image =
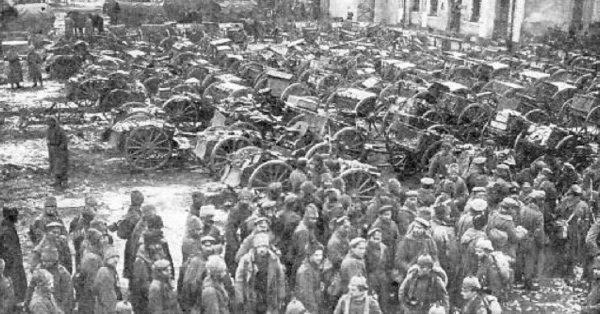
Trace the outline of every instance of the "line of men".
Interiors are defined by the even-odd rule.
[[[462,172],[447,142],[434,157],[427,177],[423,178],[419,190],[408,190],[395,178],[379,185],[375,198],[364,204],[353,200],[340,177],[340,164],[334,159],[317,155],[310,160],[300,158],[289,178],[292,191],[284,191],[281,183],[272,183],[261,198],[248,189],[240,190],[235,207],[230,210],[223,233],[213,224],[215,210],[202,193],[194,193],[181,247],[183,260],[176,279],[169,246],[163,233],[163,222],[153,205],[143,205],[145,197],[138,191],[131,192],[131,207],[117,223],[109,224],[95,218],[97,201],[87,197],[84,211],[66,228],[56,211],[56,199],[49,197],[44,204],[44,212],[30,227],[29,236],[35,247],[27,260],[33,279],[26,285],[19,239],[15,229],[19,211],[6,207],[0,235],[0,252],[6,276],[2,280],[2,305],[23,302],[23,307],[34,313],[113,313],[124,308],[116,267],[121,255],[112,248],[112,232],[125,241],[123,276],[129,280],[127,299],[135,313],[382,313],[500,313],[502,303],[511,300],[514,283],[528,290],[538,290],[537,279],[548,252],[565,252],[556,258],[556,271],[570,281],[575,265],[581,264],[585,269],[584,278],[592,287],[583,313],[596,313],[600,307],[600,259],[594,259],[600,252],[596,243],[600,228],[589,205],[591,199],[578,183],[571,185],[562,196],[557,193],[551,170],[540,160],[516,174],[509,164],[493,160],[493,155],[474,157],[466,172]],[[14,302],[4,299],[11,287],[14,292]],[[69,239],[75,249],[74,264],[68,243]],[[597,160],[592,167],[600,168]]]

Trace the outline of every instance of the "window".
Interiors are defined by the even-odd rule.
[[[420,11],[420,0],[413,0],[412,5],[412,11]]]
[[[481,5],[482,0],[473,0],[472,12],[470,21],[473,22],[479,22],[480,17]]]
[[[429,15],[432,16],[437,16],[438,10],[438,0],[430,0],[430,10]]]

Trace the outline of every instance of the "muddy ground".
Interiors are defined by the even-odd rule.
[[[129,204],[129,192],[136,188],[146,196],[145,203],[156,206],[165,223],[165,232],[176,266],[181,265],[181,244],[184,222],[190,204],[192,191],[199,189],[218,191],[221,187],[208,175],[207,169],[187,151],[179,158],[175,158],[163,169],[150,173],[132,172],[122,154],[109,148],[107,144],[100,141],[102,132],[109,126],[107,121],[86,114],[84,123],[64,125],[70,137],[70,162],[69,189],[62,193],[49,187],[50,179],[47,174],[47,151],[45,143],[45,126],[35,121],[25,128],[18,128],[19,119],[16,113],[23,109],[46,108],[56,101],[63,102],[63,87],[59,82],[46,81],[43,88],[31,89],[31,83],[26,82],[26,88],[14,91],[6,85],[0,87],[0,107],[6,117],[0,126],[0,200],[9,206],[22,208],[19,232],[25,253],[31,250],[31,244],[26,236],[26,232],[34,217],[39,215],[45,197],[52,195],[57,197],[61,215],[67,225],[76,215],[86,195],[93,195],[101,204],[100,215],[109,222],[117,221],[125,212]],[[584,291],[566,286],[560,279],[547,278],[542,280],[542,289],[535,293],[515,292],[515,301],[506,305],[505,313],[579,313],[579,305]],[[222,208],[218,222],[221,226],[226,216],[226,208]],[[116,245],[123,249],[124,242],[115,236]],[[62,18],[58,18],[57,26],[60,30]],[[122,285],[127,285],[126,280],[122,280]]]

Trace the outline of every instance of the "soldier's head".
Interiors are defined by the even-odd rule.
[[[164,226],[163,220],[162,220],[161,216],[155,214],[149,216],[146,221],[147,221],[147,226],[148,230],[162,230],[162,229]]]
[[[205,202],[206,198],[203,192],[199,191],[197,191],[192,193],[192,205],[195,207],[199,208],[203,206]]]
[[[57,210],[57,201],[55,197],[51,196],[47,197],[44,203],[44,211],[45,215],[51,217],[55,217],[58,215]]]
[[[452,163],[447,166],[447,174],[449,179],[454,180],[457,178],[458,178],[460,170],[459,165],[456,163]]]
[[[11,222],[16,223],[18,220],[19,215],[18,214],[18,210],[15,208],[3,207],[2,210],[4,219]]]
[[[187,224],[188,236],[195,239],[200,239],[203,229],[203,224],[201,220],[197,217],[193,216],[189,221],[188,226]]]
[[[491,241],[486,239],[478,239],[475,245],[475,252],[476,256],[480,259],[488,255],[494,251],[493,245]]]
[[[35,283],[36,289],[46,294],[54,292],[54,278],[50,272],[41,268],[39,268],[34,271],[32,278],[32,282]]]
[[[530,182],[524,182],[522,185],[522,193],[524,194],[528,194],[532,192],[533,190],[533,188]]]
[[[412,209],[416,210],[418,203],[418,193],[415,191],[409,191],[406,195],[406,199],[404,205],[405,206]]]
[[[214,254],[214,250],[216,242],[215,238],[209,235],[201,237],[201,249],[202,251],[206,256]]]
[[[93,196],[89,195],[85,197],[85,204],[84,208],[87,209],[91,210],[89,211],[96,212],[97,210],[99,205],[97,200]]]
[[[150,217],[155,216],[157,211],[155,206],[151,205],[144,205],[141,209],[142,214],[142,218],[147,221]]]
[[[142,193],[141,192],[137,190],[133,190],[130,194],[130,197],[131,205],[136,206],[141,206],[141,205],[144,201],[144,197]]]
[[[317,207],[313,204],[310,204],[306,206],[306,207],[304,215],[304,221],[306,225],[307,223],[307,227],[311,228],[315,227],[318,221],[319,217],[319,212]]]
[[[305,170],[308,164],[308,162],[307,158],[303,157],[297,159],[297,165],[296,163],[297,168],[301,170]]]
[[[391,221],[393,208],[391,205],[384,205],[379,208],[378,213],[380,218],[385,221]]]
[[[412,236],[417,238],[421,238],[427,235],[427,232],[430,228],[430,222],[420,217],[417,217],[410,225],[410,227],[408,233]]]
[[[367,242],[364,238],[358,237],[360,238],[354,238],[350,243],[350,250],[354,256],[358,257],[359,258],[363,258],[366,250],[366,246]]]
[[[345,193],[346,191],[346,185],[345,181],[341,178],[339,177],[337,177],[333,179],[332,183],[334,188],[338,190],[341,193]]]
[[[164,252],[162,245],[162,232],[154,230],[147,230],[143,232],[142,238],[143,236],[144,246],[146,252],[150,257],[151,259],[156,260],[163,258]]]
[[[479,198],[476,198],[471,200],[467,203],[467,207],[469,208],[469,213],[473,216],[479,215],[483,213],[487,210],[488,206],[488,202],[484,200]]]
[[[511,215],[515,215],[518,211],[520,206],[518,202],[514,199],[510,197],[505,197],[499,205],[500,213]]]
[[[206,225],[212,226],[214,223],[214,216],[216,212],[216,209],[214,205],[205,205],[200,208],[199,216],[203,223]]]
[[[169,261],[164,259],[160,259],[160,260],[155,261],[152,266],[152,269],[154,277],[155,278],[159,280],[167,280],[170,278],[171,274],[171,266]]]
[[[51,128],[57,127],[58,125],[58,118],[55,116],[49,116],[46,120],[47,125]]]
[[[46,234],[46,238],[51,241],[53,241],[57,239],[61,234],[63,227],[62,223],[56,222],[50,222],[45,226]]]
[[[312,181],[306,181],[301,184],[300,189],[303,195],[312,195],[316,190],[316,188]]]
[[[569,194],[574,198],[580,198],[583,194],[583,190],[579,185],[575,184],[571,186],[571,187],[569,190]]]
[[[268,197],[272,200],[277,200],[281,194],[283,189],[282,184],[279,182],[273,182],[268,185],[267,190]]]
[[[256,232],[268,232],[270,229],[270,225],[271,221],[268,218],[264,216],[260,216],[256,219],[255,224],[255,228]]]
[[[244,188],[238,193],[238,197],[239,203],[246,206],[246,207],[250,205],[251,202],[254,195],[252,191],[246,188]]]
[[[270,241],[269,236],[267,233],[259,233],[254,235],[253,242],[253,247],[255,251],[259,256],[263,256],[268,254],[269,250]]]
[[[402,185],[399,181],[399,180],[395,178],[392,178],[388,180],[388,188],[391,194],[398,196],[402,193]]]
[[[351,222],[348,216],[344,216],[337,218],[335,221],[336,230],[343,236],[347,236],[352,228],[351,223]]]
[[[218,255],[212,255],[208,257],[206,264],[206,269],[209,275],[213,278],[221,278],[225,275],[227,271],[226,264],[222,257]]]
[[[115,268],[117,267],[120,257],[119,251],[114,247],[113,248],[112,246],[107,248],[104,252],[104,261],[105,265]]]
[[[315,265],[319,265],[322,263],[324,256],[324,246],[317,242],[315,243],[311,243],[307,245],[306,250],[307,257],[311,263]]]
[[[58,264],[59,259],[59,255],[58,251],[55,247],[51,246],[46,246],[48,247],[43,248],[41,252],[41,259],[42,267],[47,269],[53,267]]]
[[[382,240],[382,231],[380,228],[376,227],[369,230],[368,233],[369,242],[376,244],[380,244]]]
[[[102,248],[104,244],[104,237],[102,232],[94,228],[89,228],[86,233],[86,238],[90,244],[92,246],[98,248]]]
[[[348,287],[349,292],[352,297],[356,297],[360,296],[364,294],[368,291],[368,286],[366,278],[362,276],[358,275],[357,276],[353,276],[350,280]]]
[[[418,257],[417,261],[418,271],[419,276],[429,275],[431,272],[434,265],[434,262],[432,257],[428,254],[423,254]]]
[[[443,142],[440,147],[441,151],[445,154],[449,154],[452,148],[452,144],[449,142]]]
[[[463,281],[461,290],[461,294],[464,300],[470,300],[477,296],[479,292],[481,289],[481,285],[477,277],[466,277]]]

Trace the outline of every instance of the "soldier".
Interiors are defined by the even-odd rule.
[[[226,287],[225,280],[230,280],[224,260],[218,255],[211,255],[206,263],[206,270],[207,274],[206,278],[202,284],[202,290],[201,301],[202,299],[201,313],[222,314],[230,314],[230,296]]]
[[[134,260],[135,262],[135,257],[139,249],[140,241],[144,231],[148,229],[148,220],[152,219],[151,217],[156,216],[156,207],[152,205],[144,205],[141,209],[141,217],[135,226],[132,232],[131,237],[131,249],[127,252],[133,255],[130,258],[133,264]]]
[[[443,142],[440,147],[441,150],[434,155],[431,160],[429,167],[428,177],[433,178],[442,178],[447,176],[447,169],[448,165],[456,163],[457,161],[451,151],[452,145],[448,142]]]
[[[400,209],[398,213],[396,222],[398,225],[398,230],[402,238],[407,234],[408,227],[414,220],[416,218],[418,205],[418,195],[417,191],[409,191],[406,195],[406,199],[403,205]]]
[[[370,228],[378,228],[382,234],[382,240],[385,245],[389,250],[390,256],[394,256],[396,243],[400,238],[401,236],[398,230],[398,226],[392,219],[392,213],[393,207],[388,205],[379,208],[379,216]]]
[[[47,120],[48,127],[47,132],[47,143],[50,167],[49,170],[50,174],[54,176],[54,182],[51,186],[62,189],[67,188],[68,180],[68,171],[69,161],[68,144],[69,140],[67,135],[60,125],[58,119],[51,115]]]
[[[46,232],[46,226],[51,222],[57,222],[62,224],[62,221],[58,215],[57,210],[57,202],[55,197],[51,196],[47,197],[44,203],[44,212],[39,216],[35,219],[29,230],[29,235],[30,239],[35,246],[41,241],[44,236]],[[64,224],[60,234],[66,236],[67,232],[66,228]]]
[[[437,246],[440,264],[448,276],[448,290],[451,300],[454,302],[459,300],[459,295],[457,290],[458,282],[458,271],[460,264],[460,254],[458,241],[456,237],[455,228],[450,217],[450,210],[447,206],[440,204],[435,207],[435,215],[431,222],[432,228],[431,227],[432,236]]]
[[[530,290],[537,290],[538,288],[536,281],[538,274],[538,262],[541,258],[540,253],[543,247],[545,238],[544,229],[544,218],[539,206],[544,203],[545,192],[535,190],[525,200],[525,205],[522,209],[519,219],[519,225],[528,231],[526,237],[518,244],[517,265],[515,273],[516,280],[522,279],[525,285],[525,289]]]
[[[162,236],[156,231],[145,231],[143,234],[143,239],[144,243],[140,248],[136,256],[135,262],[132,267],[129,286],[130,298],[133,309],[135,313],[148,313],[148,294],[150,285],[152,281],[152,265],[157,261],[165,258],[165,254],[162,248],[161,241]]]
[[[369,289],[366,278],[363,276],[355,276],[350,279],[348,293],[342,296],[338,302],[333,314],[360,313],[364,313],[381,314],[382,312],[377,301],[367,294]]]
[[[86,197],[85,202],[85,206],[81,214],[72,220],[69,226],[69,234],[71,237],[73,245],[75,252],[75,263],[77,269],[81,263],[82,246],[86,233],[89,228],[91,223],[94,219],[96,210],[97,202],[93,197]]]
[[[344,258],[341,264],[340,271],[340,281],[343,293],[348,293],[348,286],[351,278],[355,276],[366,276],[366,268],[364,260],[364,256],[366,251],[367,241],[363,238],[354,238],[350,243],[350,249],[348,253]]]
[[[421,187],[417,190],[418,196],[418,206],[423,207],[427,207],[432,206],[435,202],[435,194],[434,187],[435,181],[431,178],[426,177],[421,179]]]
[[[15,307],[16,303],[14,291],[14,287],[11,279],[5,276],[4,272],[5,270],[5,261],[2,259],[0,259],[0,313],[5,314],[16,312],[17,310]]]
[[[586,202],[582,198],[583,191],[579,185],[573,185],[567,194],[560,203],[557,208],[559,212],[559,218],[565,220],[568,225],[568,234],[563,257],[562,270],[562,274],[568,282],[573,275],[574,267],[577,262],[585,260],[584,252],[585,236],[590,228],[590,225],[593,219],[592,214]]]
[[[179,290],[179,297],[180,303],[184,312],[193,311],[193,309],[198,310],[202,308],[202,300],[198,298],[201,294],[203,281],[206,277],[206,263],[210,256],[216,254],[213,248],[215,244],[215,239],[210,236],[204,236],[201,240],[202,246],[201,250],[190,258],[180,272],[181,284],[181,289]]]
[[[102,267],[104,250],[105,246],[102,240],[102,236],[101,232],[93,228],[92,228],[87,231],[86,237],[89,245],[85,247],[81,263],[81,267],[75,277],[74,284],[76,288],[79,313],[93,313],[95,305],[94,283],[98,270]]]
[[[28,308],[31,314],[62,314],[62,311],[55,300],[52,292],[54,288],[54,280],[51,273],[44,269],[39,269],[35,271],[32,281],[36,287],[35,291],[33,294],[31,302]]]
[[[448,166],[448,170],[447,179],[454,184],[453,185],[452,202],[457,210],[462,212],[463,208],[466,203],[469,196],[469,191],[466,183],[463,178],[459,177],[459,165],[455,163]]]
[[[29,73],[29,77],[33,82],[33,88],[37,87],[37,83],[39,82],[41,87],[43,87],[42,77],[41,70],[41,66],[43,62],[42,58],[36,51],[33,45],[29,47],[29,51],[26,58]]]
[[[349,235],[352,227],[349,219],[346,215],[337,219],[335,223],[336,228],[333,234],[329,240],[327,246],[327,257],[332,264],[333,270],[339,270],[339,269],[344,258],[348,252],[350,248]]]
[[[111,314],[115,313],[118,300],[122,299],[116,267],[119,260],[119,254],[117,250],[113,248],[108,248],[104,254],[104,266],[99,269],[95,278],[93,287],[96,297],[96,302],[94,314]]]
[[[206,205],[201,208],[199,213],[199,217],[202,222],[202,231],[201,236],[210,236],[214,238],[218,247],[213,248],[219,253],[222,250],[221,245],[222,241],[220,232],[218,228],[214,226],[214,216],[216,211],[215,206],[211,205]]]
[[[292,266],[294,262],[293,257],[293,251],[292,247],[293,243],[292,239],[294,231],[295,231],[302,218],[298,214],[300,211],[297,195],[290,194],[285,197],[284,202],[284,209],[277,214],[277,218],[273,227],[273,231],[277,236],[276,241],[278,245],[278,249],[282,252],[282,262],[286,268],[288,278],[291,274]]]
[[[524,237],[523,228],[517,226],[513,218],[519,209],[519,205],[516,200],[506,197],[499,205],[499,211],[494,213],[490,214],[487,227],[486,232],[494,247],[496,249],[500,251],[514,259],[516,258],[516,249],[519,242]]]
[[[292,236],[292,247],[291,258],[294,262],[292,268],[291,274],[295,274],[300,265],[303,261],[306,255],[305,251],[309,244],[317,242],[316,231],[316,226],[319,215],[317,207],[312,204],[307,206],[303,219],[296,228]],[[295,278],[290,278],[292,285]]]
[[[42,240],[34,249],[40,253],[46,248],[52,248],[57,250],[59,257],[59,263],[71,274],[73,270],[72,263],[72,258],[71,253],[66,236],[61,235],[60,233],[64,227],[61,223],[55,222],[50,222],[46,227],[47,232]]]
[[[236,254],[240,247],[241,241],[249,235],[250,231],[245,228],[245,222],[253,213],[251,200],[253,193],[245,188],[238,193],[238,203],[230,212],[228,216],[225,228],[225,240],[226,244],[225,251],[225,261],[229,268],[229,273],[234,273],[237,264],[235,259]]]
[[[473,160],[470,168],[467,175],[466,180],[467,185],[470,191],[475,187],[486,187],[488,184],[488,180],[485,174],[485,166],[486,158],[481,157],[477,157],[473,159]]]
[[[468,229],[473,227],[473,221],[474,217],[481,215],[485,215],[487,218],[486,212],[488,205],[487,201],[480,199],[474,199],[469,201],[465,207],[465,212],[459,219],[456,225],[456,230],[457,236],[460,240],[464,234]]]
[[[394,272],[396,273],[394,276],[397,283],[402,283],[410,267],[415,264],[419,255],[424,253],[428,254],[437,261],[437,248],[435,242],[429,234],[430,226],[430,222],[423,219],[424,218],[417,217],[414,222],[410,224],[407,235],[402,240],[398,242],[394,260]]]
[[[449,298],[442,277],[433,269],[434,263],[432,256],[425,254],[421,254],[416,261],[416,267],[413,267],[407,274],[406,278],[402,283],[400,287],[399,294],[400,302],[405,314],[426,314],[434,305],[439,304],[443,306],[447,314],[449,310]]]
[[[322,277],[322,272],[321,272],[324,254],[324,249],[322,245],[318,243],[312,243],[314,244],[309,244],[305,251],[306,255],[296,274],[295,287],[295,296],[305,307],[308,312],[316,314],[324,313],[323,295],[324,285],[321,279]]]
[[[268,235],[270,239],[271,244],[276,238],[270,228],[270,220],[266,217],[260,216],[256,218],[255,227],[252,233],[245,238],[236,254],[235,259],[237,263],[245,255],[252,250],[254,237],[260,234],[264,233]],[[274,249],[273,247],[270,249]]]
[[[242,309],[249,314],[280,313],[285,297],[285,277],[284,270],[276,254],[269,249],[270,244],[270,240],[267,234],[262,233],[256,235],[253,240],[254,249],[243,256],[240,261],[237,268],[235,278],[235,298],[237,308]]]
[[[307,158],[302,157],[297,159],[296,168],[291,172],[289,177],[292,188],[292,193],[299,193],[300,186],[303,182],[307,181],[307,170],[306,170],[308,162]]]
[[[384,313],[388,313],[390,309],[390,292],[391,284],[390,279],[392,264],[392,260],[389,248],[383,241],[382,230],[376,227],[369,230],[368,234],[369,240],[366,248],[365,257],[365,265],[368,282],[372,290],[377,294],[380,306]]]
[[[0,201],[2,209],[3,219],[0,225],[0,257],[3,261],[2,274],[12,282],[12,288],[14,292],[14,301],[17,303],[23,302],[25,298],[27,289],[27,280],[23,263],[23,255],[19,238],[16,227],[19,218],[17,209],[5,207]]]
[[[472,217],[472,227],[466,230],[460,239],[461,263],[461,270],[463,275],[474,275],[476,271],[478,258],[475,252],[475,247],[479,240],[489,240],[485,231],[485,227],[487,223],[487,217],[482,214]]]
[[[192,202],[188,216],[186,220],[186,229],[184,233],[184,234],[188,234],[189,225],[193,219],[194,221],[195,219],[196,218],[200,218],[200,213],[201,209],[204,205],[206,198],[205,196],[202,192],[198,191],[193,193],[192,194]]]
[[[465,301],[462,313],[467,314],[488,314],[487,308],[482,297],[480,293],[481,285],[476,277],[468,277],[463,280],[461,293]]]
[[[10,46],[9,50],[5,58],[5,60],[9,62],[8,79],[12,89],[17,88],[21,88],[20,84],[23,80],[23,72],[22,67],[20,62],[20,58],[15,46]]]
[[[162,314],[166,313],[173,314],[181,314],[182,312],[179,306],[175,292],[170,283],[171,275],[173,272],[171,268],[171,262],[163,259],[155,262],[152,267],[153,275],[153,280],[149,287],[148,300],[148,314]]]
[[[135,247],[136,243],[133,242],[133,232],[137,224],[141,218],[141,212],[140,208],[144,201],[144,197],[142,193],[137,190],[133,190],[130,195],[131,204],[126,214],[117,222],[109,226],[110,231],[116,231],[119,238],[126,240],[124,254],[124,262],[123,277],[129,279],[131,275],[136,254]]]

